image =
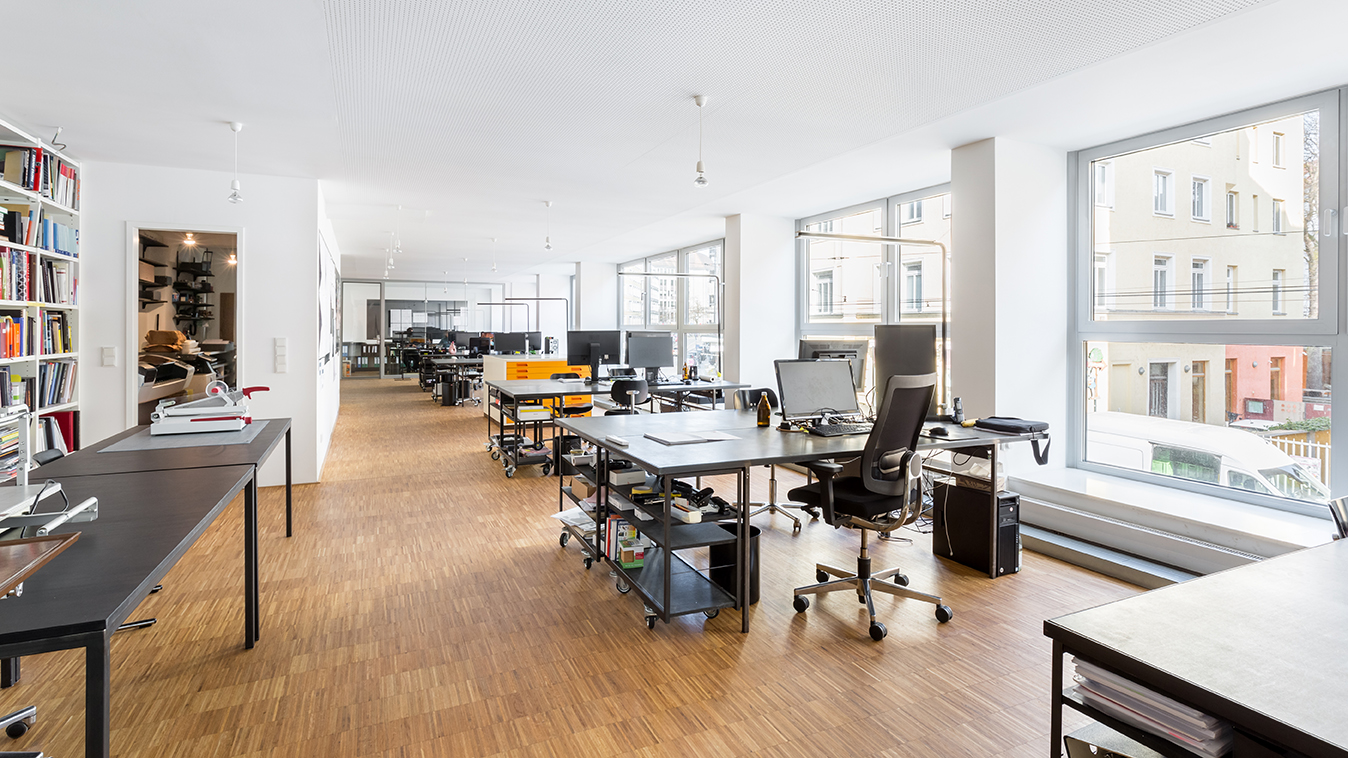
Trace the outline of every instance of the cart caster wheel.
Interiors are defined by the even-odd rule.
[[[817,570],[815,576],[817,582],[822,583],[828,581],[830,575],[825,572],[821,570]]]
[[[568,544],[570,535],[566,532],[562,532],[559,537],[559,543],[561,547],[565,548]]]
[[[585,557],[583,561],[585,569],[588,570],[592,567],[593,563],[593,559],[589,557]]]
[[[6,734],[12,739],[18,739],[27,733],[29,729],[29,724],[25,721],[18,721],[7,726],[5,730]]]
[[[708,611],[704,611],[704,615],[705,615],[707,619],[714,619],[719,615],[720,609],[715,609]]]
[[[500,460],[501,454],[500,456],[500,451],[496,450],[491,450],[491,460]]]
[[[869,628],[869,633],[872,639],[877,642],[883,640],[887,634],[887,629],[881,622],[872,622]]]
[[[541,468],[543,478],[550,476],[551,470],[551,464],[543,464]]]
[[[793,607],[797,613],[804,613],[809,607],[810,603],[808,597],[801,595],[794,596]]]
[[[505,470],[505,474],[507,478],[513,478],[513,474],[515,473],[515,468],[511,467]]]
[[[631,590],[631,586],[621,582],[617,582],[616,587],[617,591],[621,594],[628,594]]]
[[[906,575],[902,574],[897,574],[890,578],[894,583],[905,587],[909,585],[910,580]]]
[[[811,518],[816,520],[820,518],[820,512],[817,508],[810,507],[801,509],[812,517]]]
[[[645,622],[648,629],[653,630],[656,624],[657,618],[656,616],[645,616]]]
[[[939,623],[945,623],[949,621],[953,618],[953,611],[948,606],[942,605],[936,605],[935,615]]]

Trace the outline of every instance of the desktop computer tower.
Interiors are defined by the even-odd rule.
[[[933,553],[994,576],[1017,573],[1020,569],[1019,494],[1004,491],[997,494],[998,512],[996,529],[992,530],[990,515],[991,499],[988,492],[939,482],[933,487]],[[996,544],[995,571],[989,571],[989,540]]]

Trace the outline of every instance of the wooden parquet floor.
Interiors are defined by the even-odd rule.
[[[1043,619],[1134,594],[1137,588],[1028,552],[1022,574],[994,581],[931,555],[929,537],[913,533],[913,545],[881,544],[873,550],[877,565],[902,564],[915,588],[941,594],[956,613],[952,623],[937,625],[930,605],[878,595],[877,611],[891,632],[882,644],[867,638],[863,608],[845,594],[815,600],[806,615],[791,610],[791,587],[812,582],[814,561],[854,566],[858,536],[815,521],[794,537],[785,518],[761,516],[762,600],[750,610],[752,632],[742,636],[736,610],[707,621],[700,613],[646,630],[638,597],[619,595],[606,569],[583,570],[579,548],[558,546],[556,481],[527,468],[508,481],[481,445],[486,428],[480,410],[438,407],[410,381],[363,379],[343,382],[343,402],[322,484],[296,487],[296,536],[284,539],[282,489],[264,489],[260,503],[263,621],[261,642],[252,652],[242,649],[241,508],[231,506],[132,617],[156,616],[153,628],[117,634],[113,647],[112,751],[118,756],[554,756],[671,755],[1042,757],[1047,751],[1050,646],[1041,633]],[[40,721],[28,735],[0,747],[43,750],[63,758],[83,754],[83,654],[67,652],[28,657],[19,686],[0,692],[0,711],[37,704]],[[781,493],[796,480],[784,472]]]

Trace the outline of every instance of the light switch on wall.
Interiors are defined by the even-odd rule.
[[[102,348],[101,365],[105,367],[115,367],[117,364],[117,351],[115,346],[111,347],[106,346]]]
[[[277,336],[274,340],[274,373],[286,373],[287,369],[287,357],[286,338]]]

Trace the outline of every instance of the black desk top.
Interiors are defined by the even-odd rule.
[[[290,418],[266,419],[267,423],[252,441],[242,444],[103,453],[99,451],[148,427],[144,425],[131,428],[74,452],[39,468],[33,475],[40,479],[60,479],[67,477],[240,465],[259,465],[266,460],[280,443],[291,424]]]
[[[739,468],[744,466],[801,462],[860,456],[868,437],[864,434],[824,438],[800,431],[784,432],[773,426],[758,429],[756,412],[751,410],[720,410],[694,413],[678,413],[577,417],[555,420],[556,425],[637,464],[650,472],[661,475],[679,475],[707,471],[717,468]],[[1033,435],[1015,435],[954,427],[949,438],[921,437],[919,450],[931,450],[983,446],[1031,439]],[[724,430],[740,439],[668,446],[642,436],[648,432],[695,432]],[[611,434],[626,438],[628,447],[616,447],[604,439]]]
[[[98,498],[99,515],[96,521],[63,525],[55,533],[82,532],[78,541],[25,582],[23,596],[0,601],[0,644],[116,629],[246,485],[252,466],[238,465],[198,469],[74,477],[60,481],[73,505],[91,496]],[[48,498],[43,508],[55,506]]]
[[[481,366],[484,362],[480,356],[476,358],[464,356],[437,356],[426,358],[432,363],[439,366]]]
[[[1074,652],[1240,726],[1312,756],[1348,756],[1348,611],[1348,541],[1340,540],[1164,588],[1044,622],[1044,632]]]
[[[611,376],[597,384],[588,384],[581,382],[543,379],[489,380],[485,383],[502,394],[517,400],[541,399],[571,395],[596,395],[609,393],[613,387]],[[710,382],[697,381],[686,385],[681,383],[652,385],[648,388],[651,393],[678,393],[704,391],[721,391],[747,387],[749,385],[724,381]]]

